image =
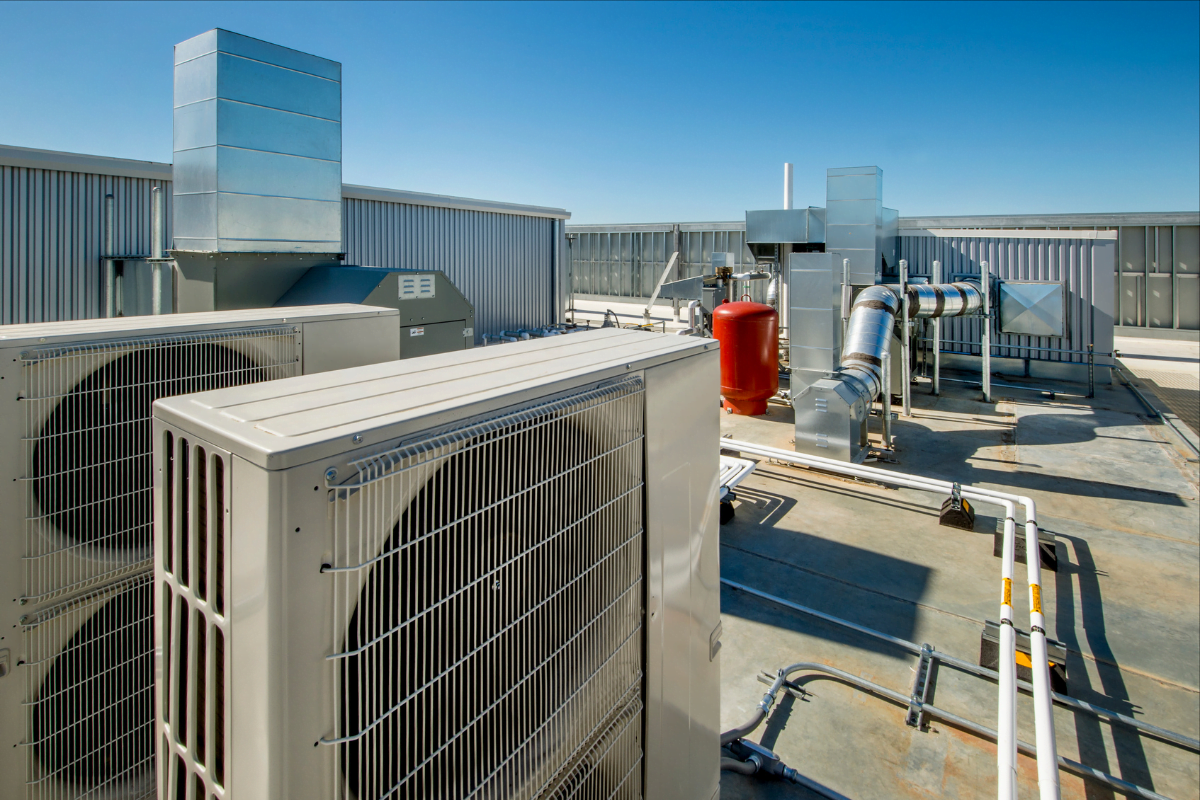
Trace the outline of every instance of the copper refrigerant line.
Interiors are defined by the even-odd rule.
[[[1052,691],[1050,687],[1045,622],[1042,610],[1036,503],[1029,497],[838,461],[735,440],[721,438],[720,448],[838,474],[945,495],[958,491],[963,498],[999,506],[1004,509],[999,670],[994,671],[932,649],[788,601],[726,579],[721,583],[802,613],[872,636],[921,656],[923,660],[935,660],[1000,684],[996,731],[959,718],[952,719],[917,695],[902,700],[913,712],[935,716],[997,741],[998,799],[1009,800],[1016,797],[1016,758],[1019,751],[1037,758],[1040,800],[1057,800],[1060,796],[1058,772],[1061,768],[1105,784],[1124,793],[1147,798],[1162,798],[1157,793],[1057,755],[1052,706],[1057,704],[1139,730],[1147,735],[1200,753],[1200,741]],[[1025,516],[1026,560],[1030,607],[1031,683],[1017,679],[1012,594],[1016,541],[1015,510],[1020,504]],[[1033,693],[1036,747],[1016,740],[1016,698],[1018,688]],[[765,718],[780,686],[774,685],[748,724],[727,733],[731,741],[745,736]],[[894,700],[901,695],[851,676],[850,682]],[[778,685],[787,680],[781,671]]]

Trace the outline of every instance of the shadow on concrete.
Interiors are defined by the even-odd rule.
[[[1097,480],[1090,480],[1014,470],[995,470],[978,467],[965,461],[953,461],[944,471],[938,464],[921,464],[919,468],[901,466],[901,471],[911,471],[942,480],[958,481],[964,485],[999,486],[1009,489],[1047,491],[1061,494],[1181,507],[1186,505],[1178,493],[1137,487]],[[928,449],[932,452],[944,451],[947,445],[935,444]],[[1080,459],[1096,457],[1081,454]],[[955,433],[940,434],[949,438]]]
[[[1131,701],[1115,657],[1108,643],[1100,579],[1105,574],[1097,570],[1087,542],[1079,537],[1055,534],[1066,547],[1060,550],[1059,569],[1056,576],[1056,637],[1068,647],[1067,669],[1069,693],[1073,697],[1131,716],[1142,709]],[[1088,714],[1076,713],[1075,726],[1081,762],[1149,789],[1154,787],[1140,735],[1132,729],[1119,725],[1109,725]],[[1082,630],[1089,650],[1100,661],[1094,662],[1101,686],[1093,687],[1087,664],[1079,653],[1081,647],[1076,626],[1076,595]],[[1091,800],[1112,800],[1117,796],[1110,788],[1087,782],[1085,796]],[[1114,770],[1110,764],[1104,728],[1109,728],[1119,769]],[[1064,559],[1061,554],[1070,549],[1073,559]],[[1078,595],[1072,585],[1075,580],[1078,584]]]
[[[788,547],[768,555],[723,542],[721,547],[722,577],[805,607],[907,640],[913,640],[920,606],[914,599],[924,595],[932,570],[926,566],[802,533],[788,532]],[[909,651],[887,642],[756,597],[723,585],[721,597],[721,613],[895,658],[911,658]],[[840,578],[836,573],[862,576],[866,585]],[[887,575],[886,584],[875,580]]]

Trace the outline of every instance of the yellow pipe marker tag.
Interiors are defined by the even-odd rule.
[[[1042,613],[1040,593],[1040,587],[1037,585],[1031,585],[1031,612],[1038,613]]]
[[[1003,587],[1002,604],[1005,605],[1011,606],[1011,591],[1012,581],[1008,578],[1003,578]]]

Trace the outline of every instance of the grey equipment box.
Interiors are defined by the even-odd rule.
[[[409,270],[356,266],[321,266],[309,269],[292,288],[281,297],[277,304],[293,306],[321,303],[350,302],[394,308],[400,311],[400,359],[473,348],[475,341],[473,307],[446,276],[438,270]]]

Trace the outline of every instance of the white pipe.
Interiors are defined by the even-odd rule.
[[[1026,531],[1026,554],[1030,601],[1030,648],[1032,681],[1034,688],[1035,730],[1035,742],[1039,753],[1051,754],[1050,758],[1037,758],[1039,792],[1041,800],[1060,800],[1060,790],[1057,764],[1054,759],[1057,754],[1049,673],[1046,637],[1041,602],[1040,563],[1040,551],[1037,525],[1029,521],[1027,514]]]
[[[790,211],[793,207],[793,163],[784,163],[784,201],[783,208]]]
[[[1035,501],[1030,497],[971,486],[961,488],[961,495],[977,502],[1003,505],[1006,513],[1006,542],[1003,572],[1011,581],[1015,546],[1006,544],[1015,538],[1015,520],[1013,524],[1013,536],[1008,536],[1010,518],[1015,517],[1015,505],[1020,504],[1025,511],[1026,547],[1030,588],[1031,609],[1038,609],[1030,618],[1031,658],[1033,662],[1033,682],[1040,796],[1042,800],[1059,800],[1059,787],[1056,742],[1053,725],[1053,699],[1050,689],[1046,639],[1040,603],[1040,564]],[[954,483],[838,461],[730,439],[719,439],[721,448],[747,453],[851,476],[866,477],[879,482],[942,493],[953,492]],[[998,704],[1004,720],[1011,717],[1014,721],[1011,734],[998,749],[998,767],[1003,775],[1008,772],[1006,762],[1015,763],[1015,710],[1016,706],[1015,655],[1015,633],[1005,636],[1004,629],[1011,626],[1001,625],[1001,693]],[[1011,663],[1011,685],[1002,677]],[[1011,593],[1011,583],[1004,586]]]
[[[997,732],[998,789],[997,800],[1017,800],[1016,680],[1015,641],[1011,596],[1015,557],[1015,522],[1010,509],[1005,517],[1002,558],[1002,581],[998,675],[999,693]]]

